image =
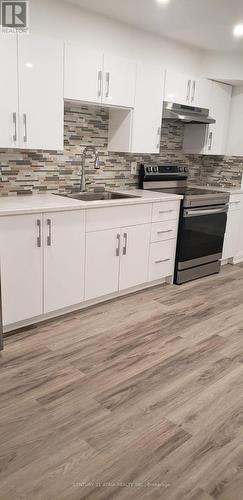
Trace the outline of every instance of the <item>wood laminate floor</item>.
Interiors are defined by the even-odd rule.
[[[226,266],[221,274],[179,287],[162,286],[70,315],[25,331],[6,339],[5,350],[0,357],[0,500],[6,500],[79,500],[83,499],[92,500],[243,500],[243,266]]]

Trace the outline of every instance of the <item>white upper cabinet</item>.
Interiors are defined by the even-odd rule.
[[[103,104],[110,106],[115,106],[129,108],[134,108],[136,73],[136,62],[116,55],[109,54],[75,45],[71,43],[65,43],[65,50],[64,83],[64,99]]]
[[[18,139],[18,88],[17,84],[18,80],[17,73],[17,39],[16,35],[2,35],[0,38],[0,65],[2,69],[0,80],[0,148],[16,148]]]
[[[183,74],[176,71],[171,70],[167,70],[166,72],[164,94],[164,101],[181,104],[189,105],[192,80],[189,76]]]
[[[103,102],[104,104],[130,108],[134,108],[136,74],[136,63],[129,59],[105,53],[104,58],[103,85]]]
[[[229,131],[227,145],[226,154],[230,156],[243,156],[243,151],[242,128],[243,106],[243,85],[238,87],[234,87],[232,97],[230,114],[229,121]]]
[[[18,41],[19,71],[19,127],[20,147],[27,149],[36,149],[59,150],[63,149],[64,106],[63,105],[63,44],[55,40],[50,40],[45,38],[28,35],[29,36],[19,36]]]
[[[204,108],[208,108],[209,107],[211,92],[211,81],[205,79],[187,75],[171,70],[167,70],[166,73],[165,86],[164,97],[164,101],[172,102],[180,104]]]
[[[210,116],[216,120],[215,124],[206,125],[202,124],[197,125],[193,124],[185,125],[184,132],[184,144],[183,149],[185,153],[190,154],[219,155],[224,155],[226,152],[228,126],[230,110],[232,87],[222,83],[212,82],[212,89],[209,109],[210,111]]]
[[[67,43],[65,44],[64,75],[64,97],[65,99],[95,103],[101,103],[102,99],[103,85],[103,54],[100,50],[87,49],[75,44]]]
[[[131,152],[141,154],[145,153],[155,154],[160,152],[161,127],[163,106],[163,93],[165,73],[161,67],[156,65],[151,65],[139,63],[137,67],[137,74],[135,98],[135,104],[133,114],[131,146]]]
[[[117,109],[110,110],[109,131],[108,150],[113,151],[128,152],[138,154],[159,154],[160,150],[161,130],[162,115],[163,105],[164,71],[160,66],[143,63],[138,63],[137,68],[137,72],[134,109],[132,111]]]
[[[0,148],[12,148],[58,150],[63,149],[64,122],[63,91],[63,44],[43,37],[6,35],[0,38],[0,61],[2,70],[0,81],[0,104],[1,108],[0,117]]]
[[[212,81],[204,78],[194,78],[192,81],[192,88],[190,96],[190,105],[201,108],[204,108],[209,109],[210,104],[212,99],[212,85],[213,87]]]

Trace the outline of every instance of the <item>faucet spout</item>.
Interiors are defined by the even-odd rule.
[[[82,169],[81,173],[80,190],[82,192],[86,191],[86,172],[85,168],[86,158],[88,152],[93,152],[95,156],[94,163],[94,167],[95,169],[99,169],[100,168],[99,161],[99,155],[98,151],[95,147],[91,146],[86,146],[83,151],[82,154]]]

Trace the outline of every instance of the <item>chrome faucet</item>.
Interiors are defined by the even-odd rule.
[[[100,168],[99,163],[99,154],[97,150],[94,146],[86,146],[83,151],[82,154],[82,168],[80,186],[80,191],[82,192],[86,191],[86,185],[85,166],[85,162],[87,154],[89,151],[93,152],[95,156],[94,167],[95,169],[99,169]]]

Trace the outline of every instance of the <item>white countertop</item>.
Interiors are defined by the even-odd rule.
[[[135,189],[127,191],[121,190],[112,191],[124,194],[139,196],[139,198],[129,198],[112,200],[86,201],[75,200],[64,196],[59,196],[52,194],[44,194],[24,195],[0,197],[0,216],[9,215],[17,215],[29,213],[52,212],[71,210],[85,209],[115,206],[122,206],[156,202],[165,201],[178,200],[182,199],[182,196],[165,193],[157,193],[146,190]]]

